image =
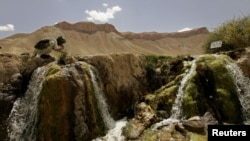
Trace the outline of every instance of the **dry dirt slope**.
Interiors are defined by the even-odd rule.
[[[64,36],[67,40],[67,43],[65,45],[65,51],[72,55],[94,55],[99,54],[122,53],[139,53],[146,54],[167,55],[171,56],[182,55],[188,55],[186,54],[195,55],[204,53],[201,47],[207,37],[209,32],[206,28],[198,28],[191,31],[184,32],[180,33],[161,33],[151,32],[137,33],[127,32],[122,33],[116,30],[114,26],[110,24],[96,24],[89,22],[82,22],[71,24],[66,22],[62,22],[52,26],[46,26],[39,29],[32,33],[28,34],[16,34],[0,40],[0,45],[2,48],[0,51],[2,53],[8,52],[9,53],[20,54],[26,52],[32,53],[34,44],[39,40],[44,38],[51,37],[56,37],[60,35]],[[56,54],[55,52],[52,54]]]

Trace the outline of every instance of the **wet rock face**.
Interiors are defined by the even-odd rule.
[[[6,101],[11,103],[17,98],[21,96],[23,96],[26,90],[31,76],[34,70],[39,67],[47,64],[55,60],[51,59],[45,59],[37,58],[31,59],[27,56],[19,56],[11,54],[0,54],[0,102],[2,101]]]
[[[7,125],[6,120],[8,117],[12,108],[13,104],[12,102],[1,100],[0,103],[0,116],[1,114],[0,119],[0,140],[5,140],[7,136]]]
[[[129,141],[131,139],[136,139],[141,135],[143,131],[151,125],[155,119],[155,112],[150,106],[145,103],[142,102],[137,105],[136,110],[135,116],[126,127],[126,128],[123,129],[123,133]]]
[[[77,141],[84,140],[89,140],[99,135],[103,134],[105,127],[98,110],[97,105],[96,99],[94,93],[93,86],[89,70],[90,69],[88,64],[81,62],[76,62],[69,65],[63,66],[58,66],[54,64],[49,65],[49,71],[40,94],[41,98],[39,104],[39,110],[40,120],[38,124],[38,140],[56,140],[67,141],[72,139]]]
[[[244,55],[240,57],[237,61],[237,63],[241,68],[245,76],[248,76],[246,77],[250,78],[250,51],[248,52]]]
[[[44,84],[43,88],[40,94],[41,98],[39,102],[39,119],[40,119],[38,131],[40,136],[39,135],[38,139],[45,140],[53,140],[57,139],[62,140],[67,140],[73,137],[73,131],[72,127],[73,124],[71,119],[73,119],[73,114],[71,111],[74,109],[72,103],[73,92],[71,87],[68,87],[71,85],[69,81],[67,81],[67,77],[66,77],[62,76],[53,78],[48,76],[45,81]],[[72,93],[72,96],[69,95],[69,93]]]
[[[160,88],[164,85],[174,80],[176,76],[180,75],[182,73],[184,66],[183,67],[183,62],[185,58],[173,58],[161,57],[153,58],[149,56],[148,55],[146,63],[155,63],[155,65],[148,65],[146,66],[147,76],[147,90],[151,92],[153,92]],[[152,60],[156,59],[156,62],[152,61]]]
[[[0,86],[1,87],[1,91],[2,95],[1,93],[0,98],[1,99],[5,101],[14,101],[17,96],[18,98],[18,94],[21,93],[22,89],[22,84],[23,79],[21,74],[20,73],[16,73],[12,75],[9,79],[9,80],[1,84],[3,85]]]
[[[140,120],[141,115],[151,115],[148,109],[142,114],[140,108],[136,109],[134,118],[130,119],[124,130],[124,135],[129,139],[136,139],[141,140],[145,139],[149,140],[166,139],[173,138],[183,140],[191,140],[193,133],[201,135],[204,140],[205,136],[205,132],[207,124],[225,124],[223,123],[241,124],[243,121],[241,109],[242,108],[240,103],[234,78],[229,67],[235,67],[233,61],[229,56],[223,55],[205,55],[196,58],[194,63],[190,67],[188,64],[184,65],[187,71],[175,76],[175,77],[153,93],[145,96],[138,105],[140,107],[151,107],[153,112],[151,113],[155,113],[155,120],[150,122],[151,126],[147,127],[148,121]],[[186,84],[182,88],[183,96],[183,100],[179,110],[182,111],[182,117],[186,117],[181,121],[173,122],[170,114],[172,113],[171,108],[179,92],[178,88],[181,87],[180,84]],[[185,75],[189,72],[195,63],[196,67],[188,78],[187,83],[181,83]],[[166,122],[155,130],[154,126],[163,119],[167,119],[170,115],[169,121],[172,121],[172,122]],[[191,118],[192,119],[184,120],[187,118]],[[226,107],[230,107],[230,111]],[[232,69],[236,70],[237,68]]]
[[[125,116],[130,119],[127,125],[124,129],[124,133],[128,139],[143,139],[154,140],[158,139],[165,140],[172,138],[180,140],[189,140],[193,137],[189,132],[203,134],[206,124],[216,124],[225,122],[234,123],[241,123],[240,105],[236,95],[235,86],[232,79],[228,73],[224,63],[229,59],[227,57],[217,58],[213,55],[203,56],[197,63],[196,73],[191,76],[188,84],[184,88],[185,96],[183,102],[183,113],[187,118],[195,116],[202,116],[197,120],[187,120],[162,126],[156,130],[151,130],[152,125],[171,116],[171,107],[175,100],[177,91],[186,69],[191,68],[184,62],[189,62],[194,59],[180,59],[160,61],[153,68],[155,76],[155,82],[161,82],[148,93],[150,85],[147,80],[148,79],[145,65],[146,59],[144,55],[128,54],[113,54],[111,55],[103,55],[68,58],[64,65],[59,65],[55,63],[47,64],[52,61],[47,61],[36,58],[29,60],[29,58],[21,58],[10,56],[2,60],[10,60],[12,59],[20,63],[9,65],[9,67],[16,67],[10,72],[6,71],[8,68],[0,70],[9,77],[2,86],[5,86],[1,94],[0,107],[0,112],[2,116],[0,118],[0,139],[6,135],[6,128],[5,121],[11,109],[13,100],[17,97],[11,97],[10,93],[19,93],[20,89],[14,89],[14,86],[27,86],[29,78],[33,71],[38,67],[44,65],[50,68],[40,94],[39,108],[38,138],[40,140],[89,140],[105,134],[105,124],[98,108],[90,73],[90,68],[95,68],[93,72],[97,77],[97,82],[105,95],[111,113],[114,118],[118,119]],[[249,67],[248,63],[244,63],[245,67]],[[231,107],[229,111],[224,107]],[[209,111],[211,115],[205,115]],[[2,94],[4,92],[9,95]]]
[[[134,108],[136,102],[144,95],[146,90],[145,87],[146,79],[145,77],[146,73],[144,67],[144,63],[145,59],[143,55],[131,54],[111,54],[113,55],[94,56],[90,56],[83,58],[79,58],[79,60],[85,61],[90,64],[96,68],[99,74],[100,79],[103,83],[104,93],[110,106],[111,114],[115,119],[119,119],[125,116],[129,117],[133,115]]]
[[[38,67],[47,64],[54,60],[46,60],[38,58],[30,59],[26,56],[20,56],[12,54],[4,53],[6,54],[0,54],[0,110],[0,116],[1,114],[0,121],[0,140],[4,140],[6,138],[7,134],[7,126],[6,119],[7,119],[9,115],[13,105],[13,103],[16,99],[24,94],[27,88],[32,72]]]
[[[141,81],[145,74],[143,67],[142,56],[127,54],[122,55],[98,56],[82,58],[78,58],[79,61],[76,60],[64,66],[50,65],[48,75],[43,85],[43,89],[41,93],[41,98],[39,106],[40,114],[39,132],[40,138],[51,139],[57,139],[66,140],[74,137],[77,140],[88,140],[100,135],[104,134],[105,128],[104,123],[97,105],[97,101],[94,95],[94,88],[90,74],[89,69],[95,66],[95,74],[98,81],[103,84],[99,86],[103,91],[104,96],[107,100],[107,102],[114,117],[126,116],[128,114],[133,114],[134,107],[132,106],[142,95],[145,90],[142,86]],[[46,133],[55,133],[57,134],[52,135]],[[82,62],[83,60],[89,63]]]
[[[47,139],[57,139],[66,140],[70,138],[74,138],[77,140],[87,140],[103,134],[105,130],[104,124],[97,107],[95,96],[93,96],[93,87],[90,82],[90,74],[82,63],[79,63],[77,59],[73,59],[64,65],[59,66],[54,63],[54,65],[49,64],[49,71],[41,93],[41,98],[39,102],[39,127],[38,131],[40,136],[38,138],[42,140]],[[121,55],[99,56],[85,58],[84,60],[96,67],[96,75],[98,75],[98,81],[103,83],[102,88],[110,106],[111,111],[115,117],[122,117],[129,113],[132,115],[134,107],[133,106],[139,99],[145,90],[141,83],[143,80],[145,73],[143,66],[143,57],[139,55],[125,54]],[[5,86],[5,92],[9,95],[11,91],[14,91],[14,85],[19,84],[23,85],[24,80],[26,88],[29,81],[28,81],[33,71],[40,66],[48,64],[49,60],[44,60],[39,58],[35,58],[31,60],[29,58],[15,57],[20,60],[20,67],[13,66],[17,70],[10,74],[12,79],[6,80]],[[12,106],[11,100],[9,104],[3,103],[6,110],[2,111],[7,116],[2,116],[5,120],[10,112]],[[17,98],[15,94],[12,98],[12,102]],[[7,96],[3,96],[7,99],[11,99]],[[5,130],[0,133],[5,133],[6,129]],[[54,134],[48,134],[46,133],[56,133]],[[9,109],[5,106],[8,105]],[[3,123],[6,121],[0,121]]]
[[[39,67],[47,64],[55,60],[53,59],[48,59],[34,58],[32,59],[28,57],[30,56],[19,56],[11,54],[0,54],[0,100],[2,99],[9,100],[7,101],[15,100],[16,97],[19,97],[23,95],[27,88],[31,75],[35,69]],[[5,98],[10,96],[13,96],[13,99],[7,98],[7,99]]]

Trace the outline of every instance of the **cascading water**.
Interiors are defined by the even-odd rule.
[[[115,126],[114,128],[109,130],[107,134],[103,137],[98,138],[91,140],[94,141],[123,141],[124,139],[124,137],[122,135],[122,129],[125,125],[126,127],[127,121],[125,117],[124,119],[122,119],[118,121],[116,121]]]
[[[28,88],[24,96],[16,100],[14,104],[11,112],[8,119],[9,123],[8,132],[8,141],[37,141],[37,136],[38,114],[38,103],[40,99],[39,95],[42,89],[43,83],[46,77],[48,71],[48,67],[42,67],[37,69],[36,69],[32,75]],[[111,139],[120,140],[121,136],[121,128],[126,125],[126,120],[117,121],[117,122],[113,119],[108,110],[108,106],[100,85],[98,82],[92,66],[86,64],[85,68],[89,74],[91,82],[93,87],[94,93],[97,103],[98,108],[103,120],[106,127],[109,131],[107,136],[95,140],[101,140],[110,141]],[[84,84],[83,82],[78,84]]]
[[[89,71],[91,78],[92,83],[94,87],[94,90],[95,96],[97,100],[97,104],[104,122],[106,126],[109,130],[106,136],[98,138],[97,138],[91,141],[122,141],[123,137],[121,136],[122,132],[121,128],[125,126],[127,122],[125,118],[121,120],[117,121],[114,120],[110,114],[108,110],[108,106],[106,102],[106,100],[103,93],[98,84],[96,80],[96,77],[92,69],[89,69]]]
[[[191,63],[191,68],[187,74],[185,75],[181,81],[174,103],[172,107],[171,113],[171,117],[169,118],[176,119],[180,119],[182,115],[182,104],[184,92],[184,89],[190,78],[193,74],[194,73],[196,72],[196,63],[194,59]]]
[[[39,95],[42,88],[43,80],[44,82],[48,69],[47,67],[40,67],[42,68],[37,68],[33,73],[31,79],[29,83],[29,86],[24,96],[19,98],[15,101],[11,112],[8,119],[9,123],[8,132],[8,137],[10,141],[36,141],[36,125],[38,120],[37,117],[37,104],[39,100]]]
[[[115,123],[114,119],[111,116],[108,110],[108,106],[106,102],[106,98],[105,100],[104,95],[102,91],[98,85],[97,80],[96,82],[96,77],[93,72],[92,69],[89,69],[89,74],[90,72],[91,79],[94,89],[94,93],[97,100],[97,104],[99,109],[104,122],[106,127],[108,128],[106,129],[112,129],[114,127]]]
[[[156,123],[154,129],[157,129],[159,127],[170,124],[170,123],[174,123],[179,121],[182,115],[182,104],[184,92],[184,89],[190,78],[196,71],[196,62],[194,59],[191,63],[191,67],[187,73],[183,78],[181,81],[180,86],[179,86],[175,100],[171,110],[171,116],[167,119],[165,119],[158,123]]]
[[[227,68],[230,74],[234,80],[234,82],[238,92],[238,96],[242,107],[242,111],[244,122],[244,124],[250,124],[250,86],[250,82],[249,78],[245,77],[241,69],[235,63],[231,63],[227,62],[226,68]]]

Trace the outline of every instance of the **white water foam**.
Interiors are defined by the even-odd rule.
[[[194,59],[191,63],[191,67],[187,73],[183,78],[181,81],[174,103],[171,110],[171,116],[167,119],[162,120],[162,121],[155,124],[153,128],[153,130],[155,130],[160,127],[168,125],[171,123],[174,123],[179,122],[179,121],[182,116],[182,104],[184,92],[184,88],[185,88],[191,76],[195,73],[196,73],[196,62]]]
[[[226,67],[233,78],[234,80],[234,82],[238,92],[238,96],[242,107],[242,111],[244,120],[244,124],[250,124],[250,81],[248,77],[244,76],[243,72],[242,71],[238,66],[237,64],[228,62],[227,63]]]
[[[172,107],[171,113],[171,117],[169,118],[176,119],[180,119],[182,115],[182,104],[184,92],[184,88],[185,88],[190,78],[193,74],[194,73],[196,72],[196,63],[194,59],[191,63],[191,67],[189,71],[183,78],[181,81],[180,85],[178,89],[177,95],[176,96],[175,101]]]
[[[103,137],[98,138],[91,140],[94,141],[124,141],[124,136],[122,136],[122,129],[125,125],[126,127],[127,121],[127,119],[125,118],[123,119],[122,119],[118,121],[116,121],[115,126],[114,128],[109,130],[107,134]]]
[[[8,136],[10,141],[36,141],[36,134],[37,114],[37,106],[39,99],[39,95],[42,88],[42,85],[45,78],[48,70],[47,67],[40,67],[42,68],[37,68],[33,73],[27,90],[24,96],[19,98],[15,101],[11,112],[8,119],[9,123],[8,132]]]
[[[96,77],[91,69],[89,69],[89,72],[91,76],[91,80],[94,87],[94,90],[95,96],[97,100],[97,104],[102,117],[105,125],[107,128],[108,129],[112,129],[114,127],[115,123],[114,119],[112,117],[109,112],[108,107],[108,103],[107,105],[106,100],[102,91],[98,85],[97,80],[96,82]]]
[[[106,135],[105,136],[94,139],[91,141],[123,141],[124,139],[124,137],[122,135],[122,129],[127,123],[127,122],[126,118],[116,121],[114,120],[110,114],[108,109],[108,105],[106,102],[106,100],[103,93],[96,80],[96,77],[92,69],[90,67],[89,72],[91,76],[91,80],[94,87],[95,95],[95,96],[97,100],[97,104],[104,122],[108,129],[108,131]]]

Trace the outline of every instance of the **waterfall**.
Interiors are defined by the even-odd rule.
[[[172,106],[171,113],[170,117],[167,119],[165,119],[160,122],[156,123],[153,129],[154,130],[162,126],[167,125],[171,123],[179,122],[180,119],[182,115],[182,104],[184,92],[184,89],[190,78],[196,71],[196,62],[194,59],[191,63],[191,67],[187,73],[182,79],[179,87],[177,93],[175,100]]]
[[[97,80],[96,82],[96,77],[93,72],[92,69],[89,69],[89,74],[90,72],[91,79],[94,89],[94,93],[97,100],[97,102],[98,108],[100,112],[103,119],[104,123],[108,130],[109,129],[110,129],[114,127],[115,122],[113,118],[111,116],[108,109],[108,103],[107,105],[106,100],[102,91],[98,85]]]
[[[124,119],[122,119],[118,121],[116,121],[115,126],[114,128],[109,130],[107,134],[103,137],[98,138],[91,140],[94,141],[124,141],[124,137],[122,135],[122,129],[125,125],[126,127],[127,121],[125,117]]]
[[[122,141],[123,139],[122,132],[122,128],[126,125],[127,121],[126,118],[122,119],[118,121],[115,121],[110,114],[108,110],[108,106],[106,102],[106,100],[103,93],[96,80],[96,77],[92,70],[93,69],[89,69],[89,71],[91,78],[92,83],[94,87],[94,90],[95,96],[97,100],[97,104],[104,122],[107,127],[109,130],[107,134],[103,137],[101,137],[91,140],[94,141]]]
[[[13,107],[8,119],[9,123],[8,132],[8,136],[10,141],[36,141],[36,125],[38,120],[37,117],[37,109],[39,98],[40,90],[41,92],[43,82],[45,79],[48,69],[47,67],[40,67],[35,70],[32,75],[29,84],[28,88],[24,96],[19,98],[14,102]]]
[[[244,124],[250,124],[250,86],[250,82],[249,78],[245,77],[241,69],[235,63],[231,63],[227,62],[226,68],[227,68],[230,74],[234,80],[235,85],[237,89],[239,99],[242,107],[242,111],[244,122]]]
[[[182,104],[184,92],[184,89],[189,80],[192,75],[196,70],[196,63],[194,59],[191,63],[191,67],[189,71],[183,78],[181,81],[174,103],[172,107],[171,113],[171,117],[170,118],[176,119],[180,119],[182,115]]]

